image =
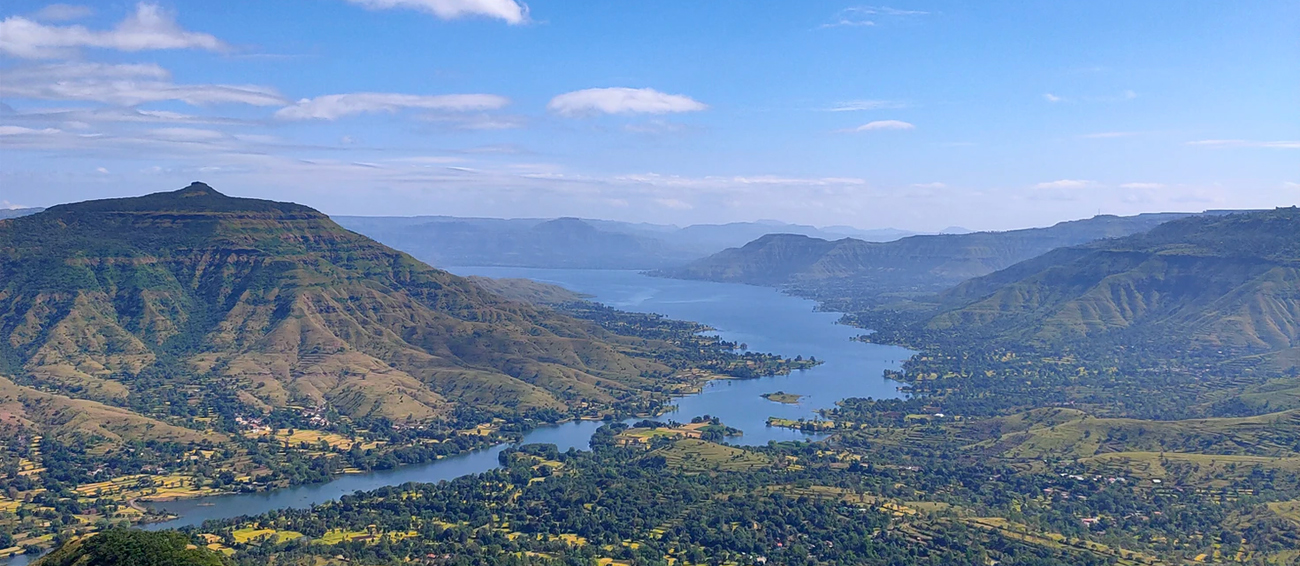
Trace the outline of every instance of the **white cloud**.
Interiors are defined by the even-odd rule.
[[[932,182],[930,183],[920,183],[912,184],[911,186],[916,188],[929,189],[940,189],[948,187],[945,183],[939,182]]]
[[[54,128],[36,129],[17,126],[0,126],[0,150],[18,150],[49,151],[61,155],[77,155],[134,160],[144,156],[155,159],[191,158],[201,162],[224,155],[264,154],[273,149],[311,149],[317,146],[287,144],[276,137],[258,134],[230,133],[208,129],[180,127],[172,127],[112,132],[108,131],[71,132]]]
[[[95,10],[89,6],[79,5],[61,4],[57,3],[48,5],[32,15],[34,19],[45,21],[67,21],[81,19],[88,17],[94,14]]]
[[[688,177],[651,173],[617,175],[608,179],[614,182],[663,187],[668,187],[698,190],[734,190],[745,187],[827,187],[864,186],[868,183],[864,179],[830,177],[816,178],[784,177],[772,175]]]
[[[274,114],[276,118],[288,120],[307,120],[314,119],[335,120],[341,117],[363,113],[384,112],[393,113],[406,108],[413,108],[455,112],[499,109],[507,105],[510,100],[502,96],[486,94],[419,95],[390,93],[352,93],[328,95],[299,100],[296,104],[281,109]]]
[[[524,127],[528,122],[524,116],[483,113],[470,114],[431,113],[420,117],[423,121],[457,130],[478,131],[515,129]]]
[[[650,88],[593,88],[565,93],[555,97],[548,103],[548,110],[567,117],[578,117],[602,113],[609,114],[645,113],[656,114],[689,112],[706,110],[709,106],[683,95],[666,94]]]
[[[0,22],[0,52],[22,58],[57,58],[72,55],[77,48],[88,47],[130,51],[173,49],[202,49],[212,51],[223,51],[228,49],[227,45],[210,34],[188,31],[181,28],[170,15],[154,4],[140,2],[135,11],[110,31],[95,31],[79,25],[67,26],[50,26],[19,16],[12,16]]]
[[[150,137],[167,140],[186,142],[203,142],[219,140],[229,137],[226,133],[214,130],[191,128],[173,127],[175,128],[158,128],[149,130]]]
[[[1063,179],[1055,181],[1039,183],[1034,186],[1038,189],[1079,189],[1091,186],[1093,182],[1086,180],[1079,180]]]
[[[1064,99],[1051,93],[1046,93],[1043,95],[1046,100],[1054,103],[1063,101]]]
[[[853,100],[839,103],[825,110],[833,112],[860,111],[886,109],[898,109],[907,107],[907,104],[898,101],[884,100]]]
[[[928,15],[928,12],[922,11],[897,9],[889,7],[865,6],[845,8],[837,14],[832,22],[824,24],[820,28],[849,27],[869,27],[877,25],[877,19],[882,16],[887,18],[891,17],[895,18]]]
[[[1283,188],[1292,189],[1300,189],[1300,183],[1294,182],[1284,182],[1282,184]]]
[[[52,108],[20,113],[12,113],[4,116],[5,120],[44,124],[56,124],[64,128],[81,130],[90,129],[95,124],[125,123],[184,124],[232,124],[249,125],[250,120],[212,116],[204,116],[167,111],[147,110],[131,107],[122,107],[108,106],[93,108]]]
[[[62,131],[52,128],[36,129],[19,126],[5,125],[0,125],[0,136],[30,135],[51,134],[56,134]]]
[[[349,2],[371,9],[386,9],[401,8],[418,10],[430,13],[442,19],[449,20],[469,16],[479,16],[503,20],[511,24],[528,23],[528,6],[514,0],[348,0]]]
[[[896,120],[880,120],[866,123],[854,128],[842,131],[847,132],[859,132],[883,130],[911,130],[916,127],[912,124],[907,122]]]
[[[5,80],[0,81],[0,95],[33,99],[91,101],[131,107],[143,103],[174,100],[196,105],[239,103],[260,106],[284,105],[285,100],[274,89],[251,85],[178,85],[170,82],[170,72],[155,64],[60,63],[56,64],[14,68],[5,70]]]
[[[1125,183],[1120,185],[1121,188],[1138,190],[1149,189],[1156,189],[1163,188],[1167,185],[1161,183],[1143,182],[1132,182],[1130,183]]]
[[[1230,140],[1203,140],[1187,142],[1185,145],[1219,147],[1236,147],[1267,148],[1300,149],[1300,141],[1260,141],[1234,139]]]

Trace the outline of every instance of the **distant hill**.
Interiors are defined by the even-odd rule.
[[[511,300],[542,306],[560,306],[572,303],[586,301],[589,297],[569,290],[559,286],[535,281],[529,279],[509,278],[497,279],[479,276],[468,276],[469,280],[491,292]]]
[[[150,532],[139,530],[111,529],[93,536],[68,542],[36,562],[34,566],[220,566],[231,564],[220,553],[194,545],[186,535],[175,532]]]
[[[510,219],[435,217],[371,217],[337,216],[333,219],[343,226],[413,255],[422,261],[441,266],[505,266],[559,268],[653,269],[680,265],[773,232],[794,232],[815,236],[835,238],[850,236],[884,241],[912,234],[890,229],[866,231],[844,226],[820,228],[771,221],[689,226],[685,227],[572,218],[544,219]]]
[[[228,197],[199,182],[179,191],[56,206],[35,215],[0,221],[0,395],[5,403],[0,425],[52,431],[88,431],[106,438],[144,439],[196,433],[166,425],[118,407],[136,407],[145,412],[179,398],[205,406],[240,407],[253,412],[288,407],[326,407],[347,416],[419,421],[446,416],[456,406],[502,411],[566,407],[583,403],[610,404],[637,396],[664,367],[632,345],[645,342],[612,334],[595,325],[497,296],[467,280],[422,264],[409,256],[340,227],[323,214],[298,204]]]
[[[600,229],[581,219],[525,220],[424,218],[350,217],[336,217],[341,225],[407,252],[428,263],[444,266],[503,266],[630,269],[652,268],[684,262],[695,256],[684,250],[674,248],[654,237]]]
[[[870,242],[849,238],[832,241],[795,234],[772,234],[761,237],[739,248],[728,249],[680,268],[663,270],[658,273],[670,277],[775,286],[788,286],[813,292],[874,293],[934,292],[950,287],[970,278],[987,274],[1060,247],[1076,245],[1100,239],[1119,237],[1146,231],[1168,221],[1189,216],[1181,213],[1162,213],[1123,217],[1106,215],[1084,220],[1059,223],[1051,227],[999,232],[912,236],[889,242]]]
[[[806,225],[792,224],[769,220],[754,222],[739,222],[723,224],[704,224],[688,226],[664,237],[668,242],[684,246],[689,246],[697,252],[704,252],[699,257],[732,247],[736,247],[765,235],[778,233],[795,234],[824,239],[836,239],[850,237],[866,241],[884,242],[916,234],[908,231],[890,229],[864,230],[846,226],[835,226],[822,228]]]
[[[927,323],[933,329],[966,328],[1031,342],[1059,343],[1098,339],[1118,344],[1157,345],[1184,350],[1244,354],[1274,352],[1274,356],[1293,358],[1300,341],[1300,209],[1287,208],[1268,211],[1186,218],[1161,225],[1147,233],[1060,249],[959,285],[941,296],[942,310]]]
[[[30,215],[43,211],[43,208],[17,208],[13,209],[0,209],[0,220]]]

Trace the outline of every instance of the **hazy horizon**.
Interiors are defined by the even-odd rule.
[[[336,0],[218,4],[188,0],[77,5],[21,0],[4,5],[0,25],[0,208],[142,194],[179,188],[198,178],[229,194],[305,203],[329,214],[592,218],[680,225],[776,219],[788,223],[935,232],[954,225],[973,230],[1005,230],[1107,214],[1287,207],[1300,201],[1300,69],[1293,57],[1300,49],[1300,5],[1277,0],[1242,5],[1096,2],[1074,5],[941,1],[868,5],[852,2],[664,2],[642,5],[519,0]]]
[[[466,216],[439,214],[376,214],[332,213],[320,210],[331,217],[378,218],[445,218],[463,220],[545,221],[568,218],[597,222],[618,222],[630,224],[642,224],[655,227],[680,229],[695,226],[721,226],[731,224],[769,224],[775,226],[792,226],[811,227],[820,230],[832,231],[837,228],[846,228],[865,232],[882,231],[896,231],[904,233],[901,237],[912,235],[931,235],[949,231],[996,232],[1049,227],[1059,223],[1079,221],[1104,216],[1134,216],[1142,214],[1193,214],[1222,211],[1234,211],[1247,212],[1255,209],[1211,209],[1198,210],[1165,210],[1116,215],[1103,213],[1075,218],[1066,218],[1045,224],[1028,225],[997,229],[980,229],[959,225],[952,225],[932,230],[912,230],[889,225],[873,226],[862,226],[850,224],[819,224],[792,222],[770,218],[761,218],[750,220],[735,220],[723,222],[670,223],[577,216],[498,216],[482,215]],[[14,206],[0,207],[1,210],[41,209],[67,203],[52,203],[42,206]],[[232,197],[263,198],[253,195],[233,194],[217,190]],[[149,193],[120,195],[127,197],[144,195]],[[92,199],[103,198],[116,198],[116,195],[108,197],[92,197]],[[297,202],[304,205],[315,207],[309,203]],[[154,193],[167,191],[150,191]]]

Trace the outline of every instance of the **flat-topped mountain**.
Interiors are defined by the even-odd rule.
[[[122,406],[185,402],[266,410],[283,407],[326,407],[352,417],[381,416],[397,421],[435,419],[460,404],[491,411],[553,408],[634,398],[663,367],[631,347],[635,340],[606,332],[598,326],[497,296],[470,281],[430,267],[405,254],[342,228],[325,215],[303,205],[226,196],[197,182],[179,191],[56,206],[38,214],[0,221],[0,376],[12,381],[10,398],[41,399],[31,387],[92,402]]]
[[[728,249],[680,268],[662,270],[659,274],[671,277],[811,289],[851,287],[865,293],[915,292],[938,291],[973,277],[984,275],[1057,248],[1147,231],[1165,222],[1187,216],[1179,212],[1122,217],[1106,215],[1084,220],[1059,223],[1051,227],[999,232],[912,236],[889,242],[870,242],[849,238],[832,241],[793,234],[769,234],[738,248]]]
[[[1122,343],[1176,345],[1183,348],[1242,354],[1291,350],[1300,345],[1300,214],[1295,207],[1269,211],[1187,218],[1163,224],[1148,233],[1061,249],[959,285],[941,296],[945,309],[928,323],[934,329],[978,328],[985,332],[1048,343],[1101,338]]]

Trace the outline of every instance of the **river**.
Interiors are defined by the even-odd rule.
[[[728,440],[732,444],[761,445],[771,441],[820,438],[793,430],[765,426],[769,416],[793,419],[814,418],[818,410],[833,407],[837,401],[850,397],[896,398],[898,383],[882,378],[885,369],[896,369],[913,353],[905,349],[853,341],[863,330],[838,324],[839,314],[815,311],[815,303],[767,288],[733,284],[653,278],[631,271],[476,267],[450,269],[457,274],[531,279],[559,285],[621,310],[658,313],[673,318],[700,322],[717,329],[717,334],[726,340],[747,344],[751,350],[789,356],[815,356],[823,364],[787,375],[747,380],[719,380],[708,383],[701,392],[675,400],[676,409],[660,418],[688,422],[693,416],[712,415],[745,434]],[[355,492],[410,482],[436,482],[497,468],[497,455],[505,446],[496,447],[401,469],[344,476],[332,481],[262,493],[219,496],[153,504],[156,508],[179,516],[174,520],[150,525],[151,530],[201,524],[205,520],[256,514],[280,508],[305,508]],[[590,436],[602,423],[581,421],[534,430],[524,437],[524,443],[554,443],[563,451],[571,447],[587,449]],[[761,395],[779,391],[803,396],[796,405],[766,401]],[[19,566],[26,562],[20,557],[8,565]]]

